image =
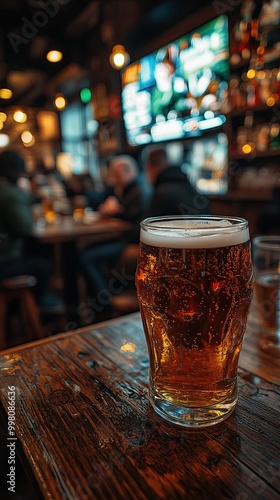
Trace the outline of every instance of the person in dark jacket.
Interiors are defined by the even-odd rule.
[[[130,234],[130,243],[135,244],[139,244],[140,227],[140,223],[144,218],[169,215],[197,215],[201,214],[208,215],[211,213],[210,202],[206,196],[197,192],[179,166],[174,165],[170,165],[166,151],[163,146],[157,145],[147,146],[143,153],[144,169],[148,180],[152,188],[152,195],[147,210],[142,218],[138,220]]]
[[[208,198],[204,195],[198,193],[191,184],[186,175],[184,174],[179,166],[170,166],[168,160],[167,154],[164,148],[159,146],[152,146],[147,150],[145,168],[148,178],[153,188],[153,192],[147,216],[182,215],[187,215],[210,214],[210,206]]]

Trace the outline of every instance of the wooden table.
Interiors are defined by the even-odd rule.
[[[33,237],[42,243],[50,243],[57,244],[66,242],[79,240],[79,239],[88,237],[101,238],[103,239],[107,237],[113,238],[118,237],[131,228],[131,224],[120,219],[114,218],[97,218],[89,222],[83,222],[83,220],[75,221],[72,216],[61,216],[55,223],[42,225],[35,225],[33,233]]]
[[[68,319],[79,325],[79,318],[76,311],[82,300],[77,282],[78,270],[75,266],[77,262],[77,249],[80,250],[88,246],[106,242],[120,238],[132,228],[131,223],[122,220],[117,218],[104,218],[100,217],[96,213],[96,218],[91,220],[88,218],[86,223],[83,219],[75,221],[71,215],[64,215],[57,219],[55,223],[42,225],[35,225],[33,233],[33,237],[39,244],[51,244],[53,247],[55,266],[55,280],[56,286],[62,290],[69,317]]]
[[[145,340],[139,313],[87,328],[42,340],[3,352],[0,356],[1,383],[1,411],[6,425],[8,386],[15,386],[15,405],[17,446],[16,459],[20,456],[38,494],[38,498],[75,500],[94,499],[191,499],[280,500],[280,474],[279,470],[280,364],[279,356],[259,351],[255,326],[248,325],[240,361],[239,380],[239,400],[236,410],[225,422],[206,429],[189,431],[166,422],[154,413],[147,400],[148,377],[148,358]]]

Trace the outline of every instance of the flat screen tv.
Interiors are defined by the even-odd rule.
[[[133,146],[168,140],[202,135],[204,131],[222,126],[227,119],[223,113],[227,97],[228,82],[230,73],[229,64],[228,20],[226,16],[220,16],[188,34],[149,54],[129,65],[121,72],[121,93],[124,124],[128,143]]]

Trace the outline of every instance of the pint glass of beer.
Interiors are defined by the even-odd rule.
[[[253,240],[253,256],[255,279],[255,290],[256,304],[259,318],[260,332],[260,345],[264,348],[274,348],[278,350],[279,355],[280,341],[280,235],[269,236],[256,236]]]
[[[252,297],[252,267],[248,223],[242,218],[214,216],[167,216],[146,219],[141,223],[140,250],[136,276],[137,293],[150,357],[150,378],[149,399],[156,412],[169,421],[187,427],[205,427],[221,422],[231,414],[237,402],[237,367],[248,313]]]

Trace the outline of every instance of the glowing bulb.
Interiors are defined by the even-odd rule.
[[[13,93],[10,89],[6,88],[1,88],[0,91],[0,98],[3,99],[11,99],[13,95]]]
[[[66,99],[62,96],[56,96],[55,101],[54,99],[54,104],[57,109],[60,110],[64,109],[66,106]]]
[[[20,110],[18,110],[14,112],[13,117],[14,121],[18,122],[19,123],[25,123],[27,121],[27,117],[26,113],[25,113]]]
[[[253,79],[255,77],[256,73],[254,69],[249,69],[247,73],[247,78],[249,79]]]
[[[110,55],[109,59],[111,66],[115,69],[120,69],[126,64],[129,62],[129,55],[125,50],[125,48],[121,45],[117,45],[113,47],[112,52]]]
[[[276,101],[275,101],[274,97],[270,96],[267,100],[266,102],[267,106],[271,107],[274,106]]]
[[[7,134],[1,133],[0,136],[0,149],[1,147],[5,147],[9,144],[10,140],[9,136]]]
[[[0,112],[0,121],[4,123],[6,121],[7,117],[7,116],[4,112]]]
[[[21,139],[24,145],[24,146],[29,147],[35,144],[35,139],[31,132],[28,129],[21,134]]]
[[[248,154],[252,152],[252,148],[250,144],[244,144],[242,148],[242,150],[244,154]]]
[[[63,55],[61,51],[57,50],[50,50],[46,55],[47,60],[50,62],[55,63],[60,61],[63,57]]]
[[[123,54],[122,53],[118,53],[113,56],[113,60],[116,67],[121,68],[124,64],[125,58]]]

